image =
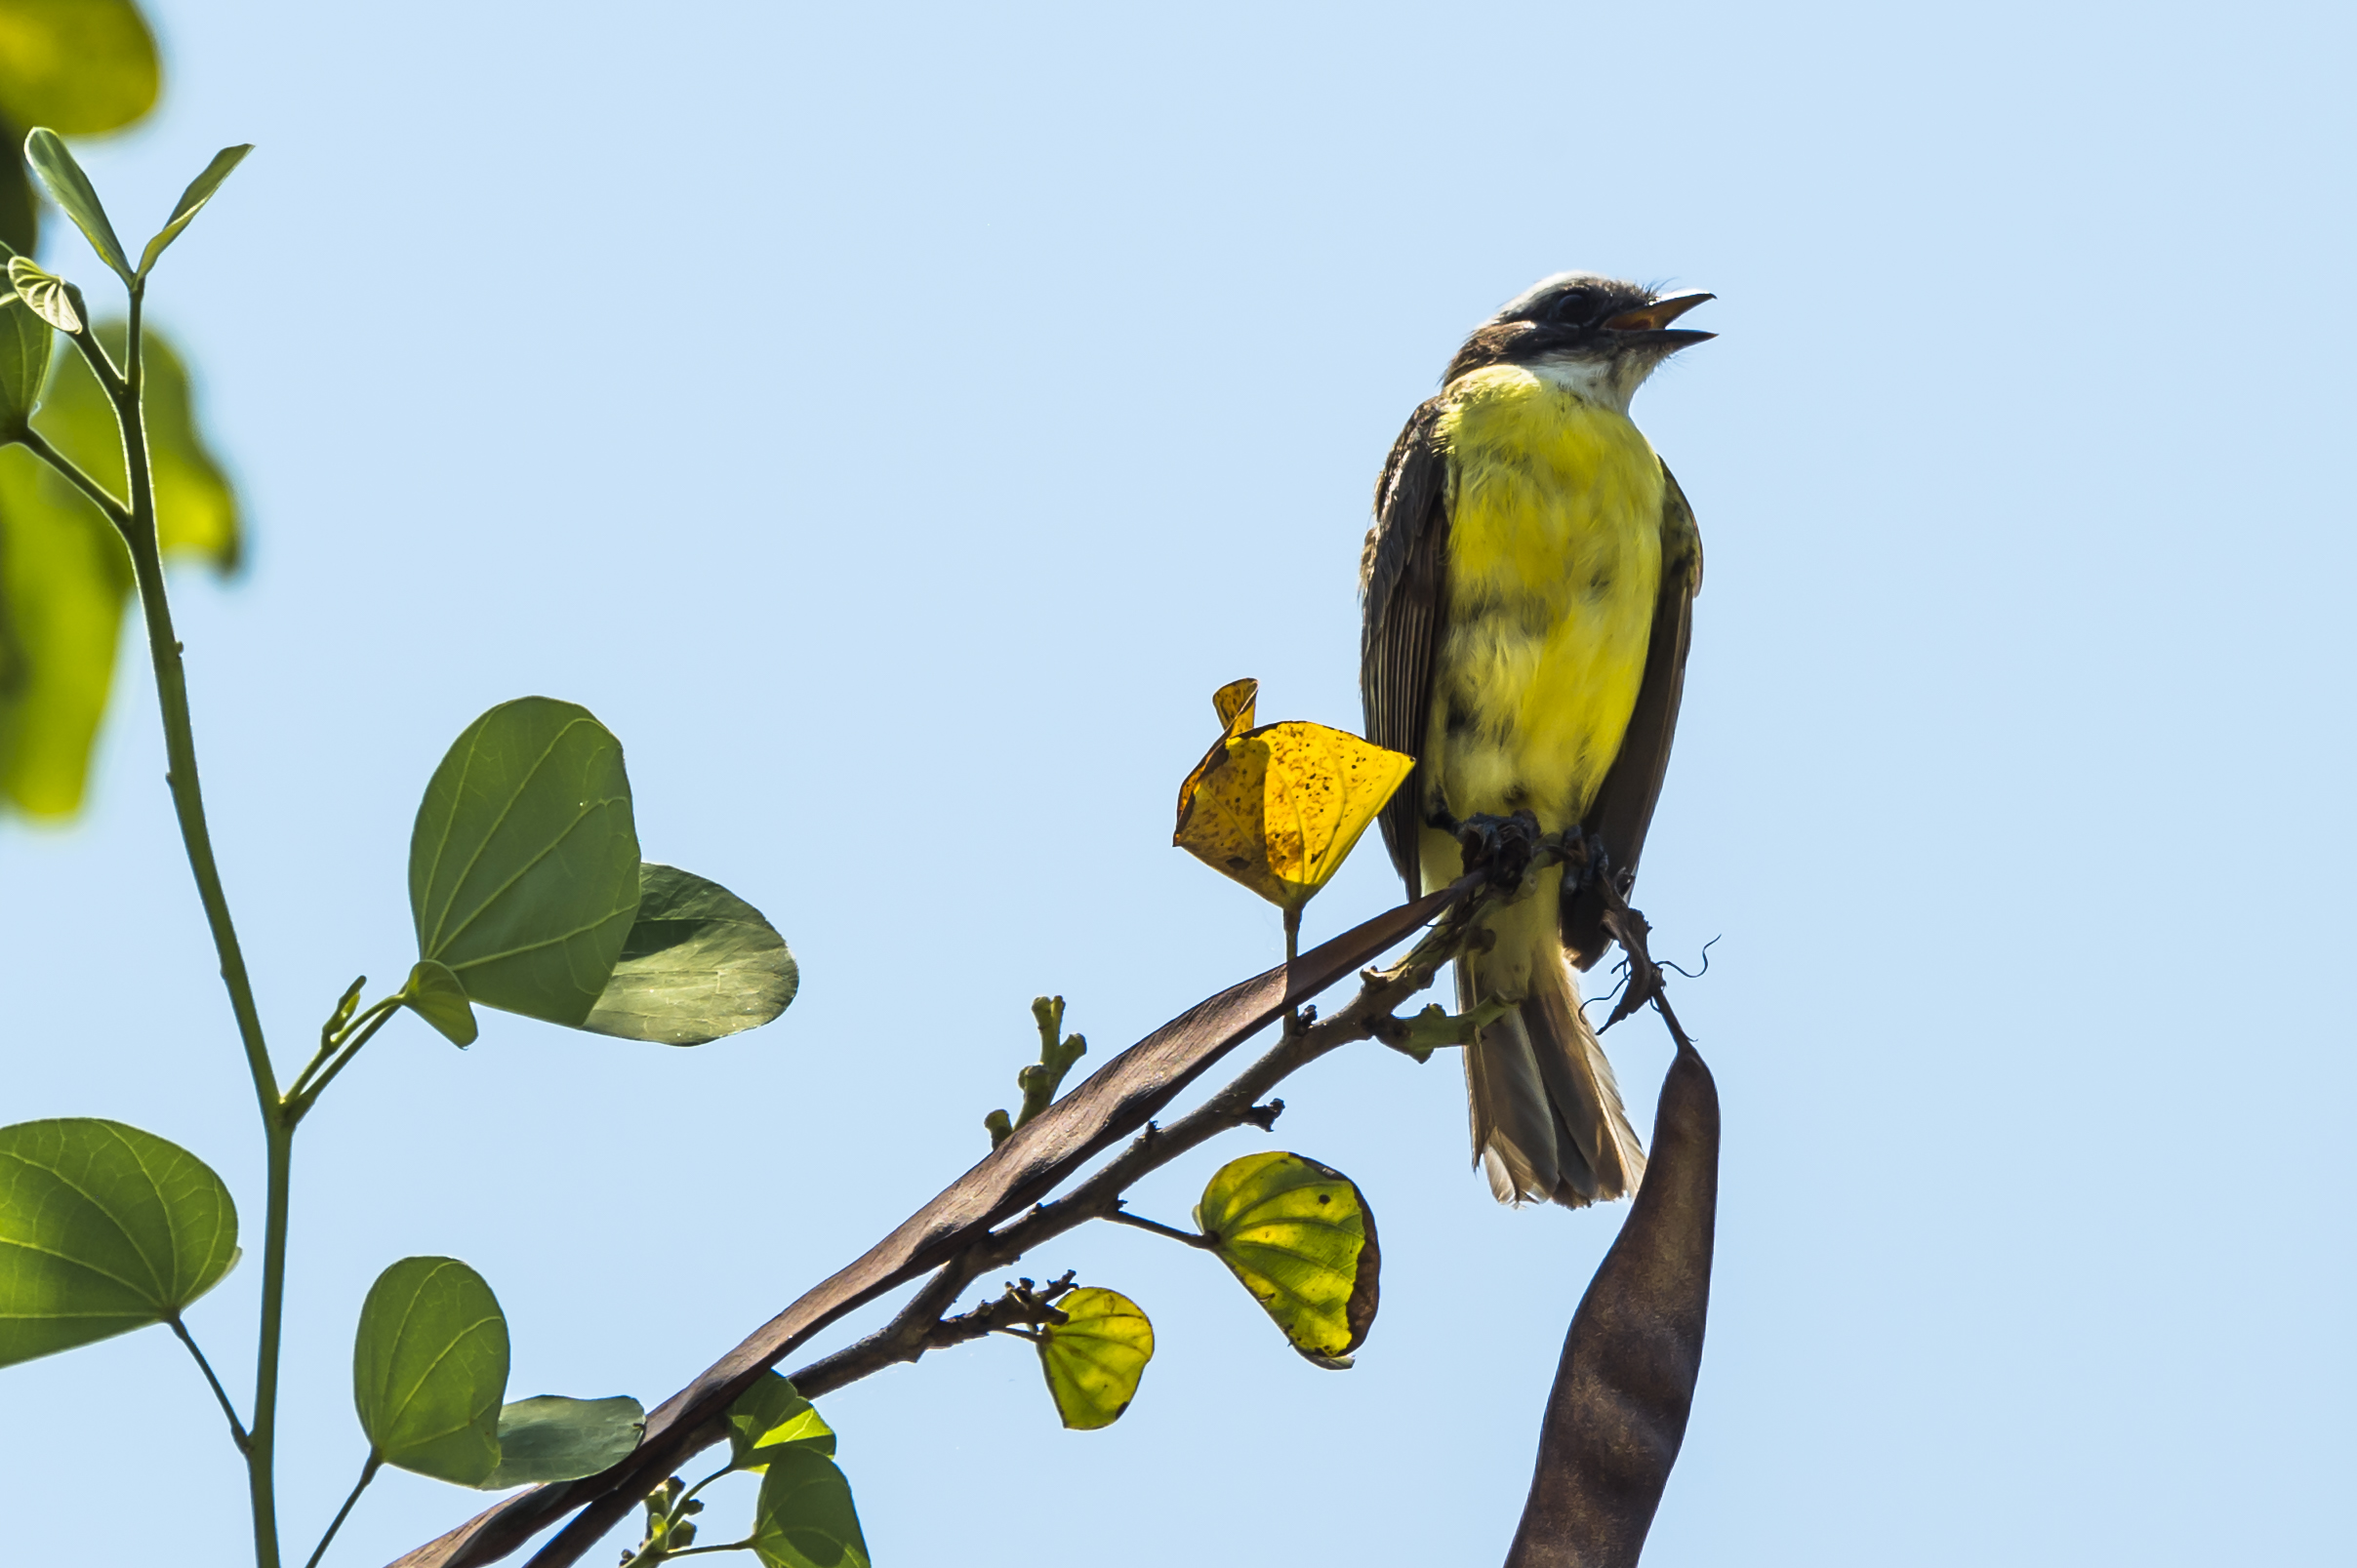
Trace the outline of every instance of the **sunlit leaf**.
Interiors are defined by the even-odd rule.
[[[51,196],[83,233],[102,260],[128,283],[134,276],[131,264],[94,187],[66,145],[53,129],[37,125],[26,137],[25,156]]]
[[[781,1448],[770,1461],[756,1503],[753,1549],[767,1568],[869,1568],[870,1559],[847,1480],[833,1460],[809,1445]]]
[[[146,244],[138,269],[139,275],[145,276],[162,253],[193,220],[229,175],[252,149],[251,143],[223,148],[184,190],[165,225]]]
[[[1110,1290],[1086,1286],[1058,1299],[1054,1305],[1066,1314],[1067,1322],[1044,1327],[1036,1344],[1043,1373],[1065,1427],[1093,1430],[1111,1425],[1130,1406],[1145,1367],[1155,1351],[1152,1324],[1131,1300]]]
[[[465,986],[448,967],[434,960],[422,960],[415,965],[400,996],[403,1003],[454,1044],[466,1048],[478,1037],[478,1028]]]
[[[1226,732],[1181,785],[1174,843],[1279,905],[1298,909],[1328,881],[1413,766],[1413,758],[1385,749],[1347,732],[1298,720],[1252,729],[1257,683],[1246,679],[1222,687],[1213,700]]]
[[[1196,1223],[1224,1262],[1303,1355],[1324,1368],[1348,1367],[1350,1353],[1363,1343],[1377,1310],[1380,1257],[1373,1218],[1356,1185],[1337,1172],[1294,1153],[1265,1152],[1234,1160],[1215,1173],[1196,1209]]]
[[[803,1398],[787,1378],[772,1372],[764,1374],[731,1406],[726,1419],[732,1455],[731,1468],[756,1471],[765,1467],[777,1450],[804,1445],[830,1457],[835,1452],[835,1435],[808,1400]]]
[[[767,1024],[782,1013],[798,988],[798,969],[784,940],[754,907],[713,882],[673,867],[648,863],[640,867],[640,903],[612,976],[582,1027],[611,1035],[681,1046],[699,1044]]]
[[[8,279],[19,300],[42,320],[58,330],[70,334],[80,334],[83,323],[62,279],[48,272],[24,256],[12,256],[7,262]]]
[[[645,1413],[638,1400],[626,1396],[589,1400],[545,1395],[506,1404],[497,1418],[498,1465],[488,1477],[474,1484],[487,1491],[528,1484],[572,1479],[597,1473],[630,1454],[644,1429]]]
[[[88,501],[25,450],[0,450],[0,800],[40,818],[69,816],[82,802],[93,743],[106,705],[131,582],[128,555],[113,528]],[[194,429],[189,382],[170,344],[151,329],[145,333],[146,419],[161,541],[167,552],[197,555],[224,571],[234,565],[242,545],[235,495]],[[52,354],[49,384],[32,422],[53,444],[118,497],[126,493],[120,441],[111,408],[79,352]],[[122,325],[102,323],[97,334],[120,359]]]
[[[474,1002],[555,1023],[579,1026],[595,1006],[611,976],[639,905],[639,859],[621,744],[602,724],[577,704],[535,697],[505,703],[483,714],[454,744],[429,781],[412,831],[410,898],[422,956],[449,966]]]
[[[163,1139],[124,1124],[93,1118],[58,1118],[0,1127],[0,1366],[34,1358],[172,1318],[225,1275],[238,1256],[236,1209],[224,1183],[196,1156]]]
[[[127,0],[9,0],[0,7],[0,112],[20,125],[47,125],[66,135],[88,135],[121,129],[151,109],[159,90],[160,70],[154,39],[138,6]]]
[[[508,1332],[494,1294],[479,1274],[456,1259],[416,1256],[386,1268],[363,1303],[354,1349],[354,1399],[359,1421],[377,1458],[395,1467],[465,1485],[483,1484],[501,1462],[498,1428],[509,1363]]]

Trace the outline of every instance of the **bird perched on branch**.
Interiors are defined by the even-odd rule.
[[[1545,833],[1578,826],[1622,893],[1631,885],[1671,748],[1702,560],[1696,522],[1675,480],[1627,414],[1632,394],[1667,356],[1715,335],[1671,326],[1710,294],[1668,295],[1592,274],[1564,273],[1535,285],[1472,333],[1446,368],[1443,391],[1411,415],[1380,475],[1362,561],[1362,690],[1369,740],[1419,759],[1382,817],[1383,835],[1411,897],[1449,883],[1462,872],[1459,826],[1528,810]],[[1456,963],[1460,1012],[1493,1001],[1513,1004],[1465,1048],[1474,1150],[1498,1199],[1584,1205],[1633,1191],[1645,1160],[1598,1037],[1582,1013],[1573,970],[1590,968],[1606,948],[1603,901],[1594,882],[1559,866],[1536,873],[1534,890],[1485,919],[1495,944]]]

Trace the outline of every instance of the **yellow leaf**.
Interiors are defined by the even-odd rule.
[[[1234,1160],[1214,1174],[1196,1210],[1196,1222],[1216,1252],[1302,1355],[1323,1368],[1349,1367],[1349,1354],[1364,1342],[1377,1308],[1380,1257],[1373,1218],[1357,1186],[1340,1173],[1291,1152],[1266,1152]]]
[[[1297,720],[1252,729],[1258,682],[1246,678],[1222,687],[1213,697],[1224,734],[1181,785],[1174,843],[1280,906],[1296,910],[1326,884],[1414,765],[1414,758],[1373,744],[1345,731]]]
[[[1114,1291],[1081,1287],[1054,1303],[1068,1321],[1043,1327],[1036,1343],[1044,1376],[1066,1428],[1092,1429],[1108,1427],[1125,1411],[1132,1399],[1145,1367],[1155,1351],[1152,1324],[1134,1303]]]

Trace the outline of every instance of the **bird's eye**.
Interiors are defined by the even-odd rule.
[[[1551,313],[1558,322],[1574,323],[1584,320],[1589,312],[1592,301],[1589,292],[1583,289],[1578,289],[1567,292],[1560,298]]]

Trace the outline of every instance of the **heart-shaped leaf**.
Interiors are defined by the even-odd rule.
[[[802,1397],[788,1379],[773,1372],[762,1375],[731,1407],[726,1418],[734,1470],[761,1471],[780,1449],[804,1445],[831,1457],[835,1451],[836,1437],[809,1401]]]
[[[23,1361],[173,1318],[226,1274],[238,1256],[236,1208],[224,1182],[195,1155],[156,1136],[117,1122],[93,1118],[58,1118],[0,1127],[0,1365]]]
[[[1295,720],[1253,729],[1258,682],[1246,677],[1219,689],[1212,700],[1224,733],[1181,785],[1173,843],[1285,909],[1301,908],[1333,875],[1414,766],[1414,759],[1328,726]]]
[[[506,1404],[497,1419],[498,1467],[476,1486],[484,1490],[502,1490],[519,1485],[567,1480],[597,1473],[630,1454],[644,1429],[645,1413],[638,1400],[626,1396],[589,1400],[545,1395]]]
[[[135,281],[135,273],[93,186],[66,145],[54,130],[36,126],[26,138],[25,155],[53,198],[83,232],[95,251],[127,284]]]
[[[608,983],[639,905],[639,860],[622,745],[592,715],[576,704],[534,696],[504,704],[481,715],[453,744],[428,784],[412,832],[410,893],[421,956],[448,966],[474,1002],[559,1024],[582,1025]]]
[[[1305,1357],[1331,1370],[1350,1366],[1349,1355],[1363,1343],[1377,1310],[1380,1257],[1373,1217],[1356,1186],[1340,1173],[1291,1152],[1265,1152],[1235,1159],[1213,1175],[1196,1210],[1197,1223],[1222,1260]]]
[[[582,1027],[602,1033],[679,1046],[699,1044],[767,1024],[782,1013],[798,988],[798,969],[785,942],[756,909],[717,884],[671,866],[648,863],[640,867],[640,902],[612,976]]]
[[[7,261],[7,275],[20,300],[39,318],[56,329],[73,335],[82,332],[84,324],[61,278],[48,272],[26,258],[15,255]]]
[[[404,1259],[383,1271],[363,1304],[354,1348],[354,1398],[359,1421],[377,1458],[395,1467],[465,1485],[481,1485],[493,1474],[502,1458],[498,1430],[509,1361],[508,1332],[496,1298],[482,1277],[463,1262],[438,1256]]]
[[[456,1045],[466,1048],[478,1037],[478,1027],[465,987],[447,966],[428,958],[415,965],[401,994],[401,1002]]]
[[[234,169],[252,149],[251,143],[223,148],[184,190],[164,227],[150,239],[144,249],[138,270],[139,276],[145,276],[162,253],[193,220]]]
[[[870,1568],[870,1558],[848,1483],[833,1461],[810,1446],[799,1445],[783,1448],[770,1460],[756,1505],[752,1548],[768,1568]]]
[[[1072,1429],[1094,1429],[1109,1426],[1124,1412],[1132,1400],[1144,1369],[1154,1352],[1153,1325],[1132,1301],[1111,1290],[1086,1286],[1054,1302],[1068,1321],[1043,1327],[1036,1343],[1043,1373],[1064,1426]]]

